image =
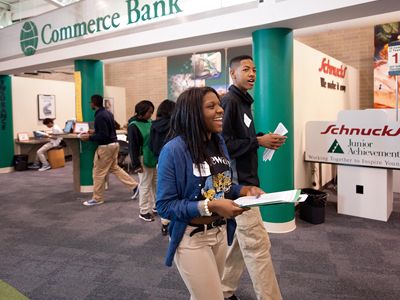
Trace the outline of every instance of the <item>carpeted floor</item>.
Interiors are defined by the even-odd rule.
[[[189,299],[189,295],[175,267],[169,268],[163,265],[167,239],[160,234],[159,219],[151,223],[146,223],[138,218],[138,202],[130,199],[130,193],[111,174],[110,188],[106,193],[106,203],[100,206],[88,208],[80,204],[91,196],[72,192],[72,166],[69,162],[65,168],[43,172],[27,171],[0,175],[1,188],[0,193],[0,278],[31,299],[43,300],[80,299],[90,300],[123,299]],[[287,234],[271,234],[273,260],[284,299],[304,300],[347,299],[400,299],[400,224],[399,199],[395,203],[396,210],[387,223],[336,214],[335,195],[331,193],[326,211],[326,222],[319,225],[311,225],[297,218],[297,230]],[[255,299],[249,276],[245,272],[238,293],[242,300]]]

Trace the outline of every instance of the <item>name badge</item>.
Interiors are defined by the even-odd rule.
[[[244,115],[244,121],[245,125],[249,128],[252,121],[245,112]]]

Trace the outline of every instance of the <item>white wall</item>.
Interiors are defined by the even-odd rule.
[[[28,132],[31,137],[34,130],[43,130],[47,129],[38,118],[38,109],[37,94],[48,94],[55,95],[56,103],[56,123],[63,129],[66,120],[75,118],[75,87],[74,83],[62,81],[47,80],[21,77],[12,77],[12,92],[13,114],[13,118],[14,138],[20,132]],[[105,96],[114,97],[114,109],[115,119],[122,125],[127,122],[125,110],[126,105],[125,88],[108,86],[104,88]]]
[[[359,71],[347,65],[346,75],[344,79],[339,79],[335,76],[319,72],[323,57],[329,59],[331,65],[338,67],[344,64],[337,60],[297,41],[294,41],[294,146],[294,156],[295,188],[311,187],[311,163],[304,162],[305,140],[305,124],[309,121],[333,121],[337,120],[337,113],[342,110],[359,108]],[[321,87],[320,81],[320,77],[324,77],[328,81],[340,82],[347,87],[345,92]],[[321,171],[322,174],[321,179],[323,185],[332,179],[332,165],[323,164]]]
[[[114,102],[114,118],[121,126],[121,127],[127,123],[126,112],[126,89],[122,87],[106,86],[104,88],[104,96],[113,98]]]
[[[38,104],[37,95],[42,94],[55,95],[56,117],[55,123],[63,128],[66,120],[75,118],[75,90],[74,83],[68,82],[17,77],[12,77],[12,92],[13,114],[13,119],[14,137],[19,132],[28,132],[31,137],[33,134],[33,130],[42,130],[47,129],[38,118]]]

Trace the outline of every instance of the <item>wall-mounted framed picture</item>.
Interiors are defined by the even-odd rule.
[[[19,132],[21,133],[17,133],[17,138],[19,142],[29,141],[29,136],[27,132]]]
[[[56,110],[55,95],[49,95],[39,94],[38,97],[38,118],[39,120],[43,120],[47,118],[55,119],[56,117]]]
[[[113,115],[114,113],[114,98],[110,97],[104,97],[103,100],[103,104],[104,108],[111,112]]]

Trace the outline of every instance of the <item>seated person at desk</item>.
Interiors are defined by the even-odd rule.
[[[33,169],[38,169],[38,171],[45,171],[51,169],[51,167],[47,160],[46,155],[47,151],[58,146],[61,142],[62,138],[55,135],[61,134],[63,133],[62,129],[56,124],[55,124],[53,119],[47,118],[43,120],[43,124],[52,129],[52,135],[49,135],[50,141],[42,146],[37,152],[37,155],[35,161],[33,165],[28,168]],[[40,168],[39,160],[42,165]]]

